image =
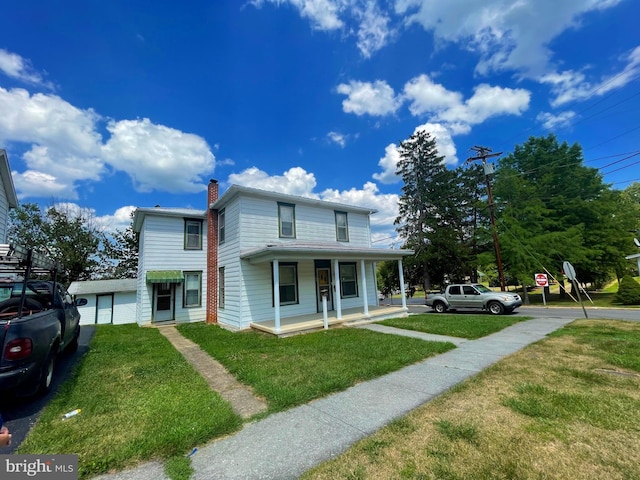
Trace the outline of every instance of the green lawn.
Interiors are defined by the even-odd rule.
[[[515,323],[531,319],[532,317],[517,315],[506,315],[496,316],[485,314],[440,314],[428,313],[430,314],[412,315],[408,317],[384,320],[376,323],[392,327],[429,333],[469,339],[476,339],[501,330]]]
[[[362,479],[468,479],[475,480],[504,479],[548,480],[639,479],[640,473],[640,323],[601,320],[580,320],[508,357],[359,442],[342,454],[304,474],[301,478],[305,480]]]
[[[362,329],[340,328],[283,338],[256,332],[230,332],[216,326],[199,323],[179,325],[179,332],[199,345],[241,381],[253,387],[256,393],[267,400],[270,412],[280,411],[347,388],[358,382],[372,379],[436,354],[442,353],[455,347],[450,343],[430,342],[409,338],[382,334]]]
[[[129,466],[145,460],[183,457],[195,446],[240,428],[242,421],[218,394],[211,391],[203,379],[156,329],[142,328],[136,325],[108,325],[98,326],[89,351],[82,359],[72,378],[63,385],[18,450],[19,454],[70,453],[79,454],[79,478]],[[82,413],[67,420],[62,420],[62,414],[80,408]]]

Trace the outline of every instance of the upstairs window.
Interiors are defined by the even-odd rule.
[[[222,245],[225,241],[225,211],[226,210],[222,209],[218,211],[218,243]]]
[[[197,220],[185,219],[184,240],[184,246],[185,250],[202,250],[202,240],[203,220]]]
[[[340,212],[336,211],[335,214],[336,231],[336,235],[337,241],[342,242],[348,242],[349,240],[348,222],[347,217],[347,212]]]
[[[282,203],[278,203],[279,227],[279,236],[283,238],[295,238],[296,235],[295,230],[295,205]]]

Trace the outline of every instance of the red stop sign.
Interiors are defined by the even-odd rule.
[[[535,275],[535,281],[537,286],[543,287],[548,286],[548,282],[547,275],[543,273],[539,273]]]

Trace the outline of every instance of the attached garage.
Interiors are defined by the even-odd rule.
[[[74,282],[68,287],[68,292],[76,298],[87,298],[87,305],[78,308],[81,315],[81,325],[104,324],[115,324],[136,323],[137,279],[114,279],[110,280],[80,281]]]

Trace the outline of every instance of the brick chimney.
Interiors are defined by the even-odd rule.
[[[218,302],[218,211],[210,208],[210,205],[214,203],[218,198],[219,192],[219,186],[217,180],[211,179],[208,186],[207,205],[207,281],[206,318],[206,323],[210,324],[218,322],[217,314]]]

